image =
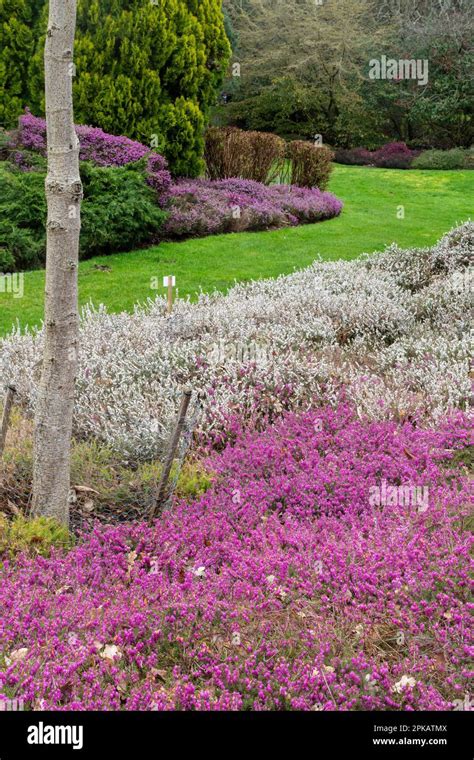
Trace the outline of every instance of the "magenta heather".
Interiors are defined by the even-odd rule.
[[[100,166],[121,166],[139,160],[150,153],[150,148],[138,142],[123,136],[117,136],[106,133],[99,128],[80,125],[76,125],[76,131],[81,143],[80,152],[80,160],[90,160]],[[19,119],[19,142],[24,148],[37,151],[46,154],[46,124],[45,120],[26,111]]]
[[[382,168],[407,169],[411,167],[413,160],[423,151],[410,149],[404,142],[392,142],[384,145],[377,150],[371,151],[361,147],[348,149],[336,149],[335,161],[339,163],[353,165],[367,165]]]
[[[195,503],[179,503],[152,526],[138,524],[94,529],[71,552],[33,560],[21,557],[14,567],[5,562],[1,571],[0,694],[21,698],[33,709],[158,709],[447,710],[460,708],[467,692],[472,636],[469,600],[469,550],[472,540],[467,528],[471,488],[467,476],[450,459],[468,443],[469,420],[459,414],[436,432],[388,422],[369,423],[359,420],[347,406],[288,416],[262,433],[237,431],[235,444],[208,456],[207,465],[214,473],[213,487]],[[369,494],[384,481],[392,488],[410,484],[430,489],[427,509],[408,502],[374,506]]]
[[[143,144],[123,136],[117,136],[106,133],[100,128],[81,125],[76,125],[76,132],[80,141],[80,160],[90,160],[97,165],[102,167],[123,166],[148,157],[146,171],[148,184],[156,190],[158,200],[167,192],[171,183],[171,175],[167,167],[166,159]],[[26,149],[46,154],[46,123],[44,119],[36,117],[28,111],[20,117],[17,140],[20,146]],[[21,151],[14,154],[14,161],[22,168],[27,170],[28,166],[21,158]]]
[[[214,180],[181,180],[173,184],[169,190],[170,198],[167,208],[171,214],[164,227],[164,233],[171,237],[190,236],[197,236],[246,230],[258,230],[288,226],[325,220],[336,216],[341,212],[343,204],[331,193],[322,191],[317,188],[304,188],[288,185],[276,185],[268,186],[251,180],[231,179],[212,181]]]

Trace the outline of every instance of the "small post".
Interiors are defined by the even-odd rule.
[[[3,455],[8,427],[15,394],[16,394],[16,388],[9,384],[6,388],[2,418],[0,425],[0,457]]]
[[[168,288],[167,312],[169,315],[172,311],[173,305],[173,288],[176,284],[176,277],[171,275],[163,277],[163,285]]]
[[[192,394],[192,388],[186,387],[184,391],[179,411],[175,429],[170,440],[167,453],[160,480],[149,514],[149,521],[152,521],[163,501],[172,466],[181,435]]]

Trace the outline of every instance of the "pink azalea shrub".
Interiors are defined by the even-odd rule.
[[[469,548],[472,540],[467,528],[469,480],[451,458],[468,442],[469,421],[460,414],[443,424],[437,432],[389,422],[361,422],[348,406],[287,417],[261,433],[236,431],[235,445],[209,455],[208,468],[216,474],[212,488],[195,503],[179,503],[151,526],[137,524],[96,529],[68,553],[55,553],[49,558],[20,558],[14,567],[6,559],[0,572],[0,696],[23,698],[27,709],[156,709],[446,710],[462,709],[467,689],[472,639],[469,597]],[[427,501],[372,498],[384,483],[387,488],[413,486],[428,489]]]
[[[184,236],[197,236],[246,230],[258,230],[288,226],[319,221],[337,216],[342,210],[343,203],[329,192],[323,192],[316,188],[309,189],[288,185],[276,185],[268,186],[251,180],[235,179],[223,180],[180,180],[173,184],[169,191],[170,198],[166,207],[171,213],[164,227],[164,234],[172,238]]]

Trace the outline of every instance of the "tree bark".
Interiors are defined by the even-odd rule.
[[[35,420],[35,439],[32,514],[52,517],[66,525],[69,521],[70,455],[75,381],[77,370],[79,326],[78,319],[78,290],[77,277],[82,187],[79,171],[79,142],[74,129],[72,94],[73,54],[76,20],[76,0],[49,0],[49,16],[45,52],[45,83],[48,159],[48,171],[45,184],[48,211],[45,304],[44,348],[41,377],[38,393]]]

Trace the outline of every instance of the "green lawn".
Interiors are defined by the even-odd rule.
[[[394,241],[404,247],[431,245],[456,223],[464,221],[472,215],[472,199],[474,187],[474,171],[404,171],[336,166],[329,189],[345,202],[344,211],[339,218],[323,223],[269,232],[231,234],[164,244],[139,251],[92,259],[81,263],[79,271],[80,300],[82,304],[91,301],[95,304],[105,303],[111,311],[130,310],[134,304],[156,293],[150,286],[155,277],[160,285],[158,292],[163,294],[162,277],[166,274],[176,274],[179,296],[195,295],[198,290],[227,289],[236,280],[242,281],[279,275],[310,264],[319,255],[326,259],[353,258],[364,252],[375,251]],[[0,292],[0,333],[4,335],[18,318],[22,326],[39,324],[42,314],[44,274],[41,270],[24,274],[24,297],[15,299],[9,294]],[[397,209],[404,205],[405,219],[397,219]]]

